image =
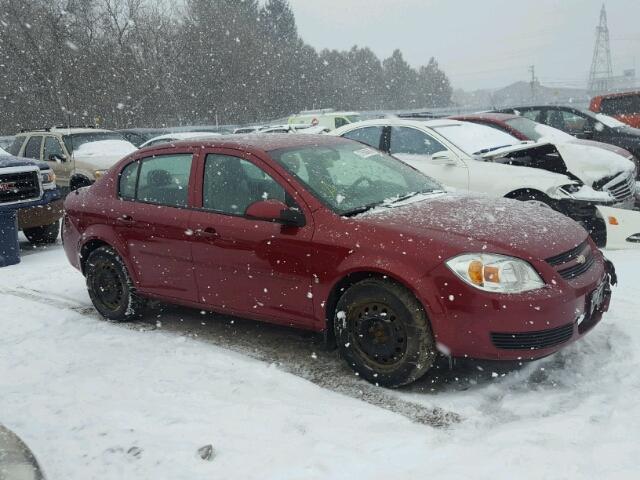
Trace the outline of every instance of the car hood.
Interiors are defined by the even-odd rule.
[[[46,170],[50,168],[48,164],[44,162],[25,158],[17,157],[10,155],[0,155],[0,168],[14,167],[33,166],[37,166],[41,170]]]
[[[592,145],[588,144],[572,142],[554,144],[562,157],[569,171],[579,178],[587,185],[591,186],[595,183],[605,178],[609,178],[622,173],[632,173],[636,165],[631,160],[611,150],[596,147]]]
[[[589,235],[580,225],[561,214],[543,206],[508,199],[456,194],[450,194],[402,205],[377,208],[356,217],[359,221],[377,229],[389,229],[431,242],[434,238],[438,238],[437,232],[443,232],[442,239],[451,245],[452,239],[460,253],[481,249],[488,252],[496,251],[528,259],[544,259],[569,250],[584,241]]]

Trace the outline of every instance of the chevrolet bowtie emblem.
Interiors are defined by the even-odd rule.
[[[586,257],[583,255],[578,255],[580,256],[576,257],[576,262],[579,264],[584,264],[586,261]]]

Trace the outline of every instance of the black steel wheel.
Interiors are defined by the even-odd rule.
[[[340,354],[357,373],[368,381],[387,387],[396,387],[413,382],[426,373],[433,363],[436,353],[433,337],[425,311],[413,294],[405,288],[390,280],[368,279],[352,285],[338,301],[334,323],[337,342]]]
[[[88,290],[91,299],[95,307],[101,315],[110,320],[123,321],[131,320],[142,315],[145,303],[143,299],[137,296],[126,267],[120,258],[111,247],[101,247],[91,252],[87,261],[85,271]]]

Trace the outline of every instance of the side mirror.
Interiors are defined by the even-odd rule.
[[[257,201],[247,207],[245,214],[248,217],[260,220],[275,222],[290,226],[301,227],[306,224],[304,216],[301,212],[289,208],[286,204],[279,200],[271,199]]]
[[[48,158],[48,161],[56,162],[59,163],[66,162],[66,156],[57,154],[50,154]]]
[[[431,163],[438,165],[456,165],[456,160],[454,159],[449,151],[440,151],[442,152],[437,152],[431,156]]]

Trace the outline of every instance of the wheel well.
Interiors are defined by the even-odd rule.
[[[537,196],[545,198],[548,198],[546,194],[538,190],[530,188],[524,188],[520,189],[510,192],[504,196],[506,197],[504,198],[517,199],[525,195]]]
[[[101,240],[90,240],[84,244],[81,248],[80,257],[81,270],[84,275],[86,262],[91,253],[97,249],[103,246],[110,246],[109,244]]]
[[[335,310],[339,300],[344,293],[353,285],[365,279],[378,279],[382,280],[387,279],[392,281],[407,288],[402,282],[393,277],[379,272],[365,271],[359,271],[350,273],[337,282],[330,293],[326,303],[326,325],[324,334],[326,346],[329,350],[336,348],[336,342],[333,325],[335,317]]]

